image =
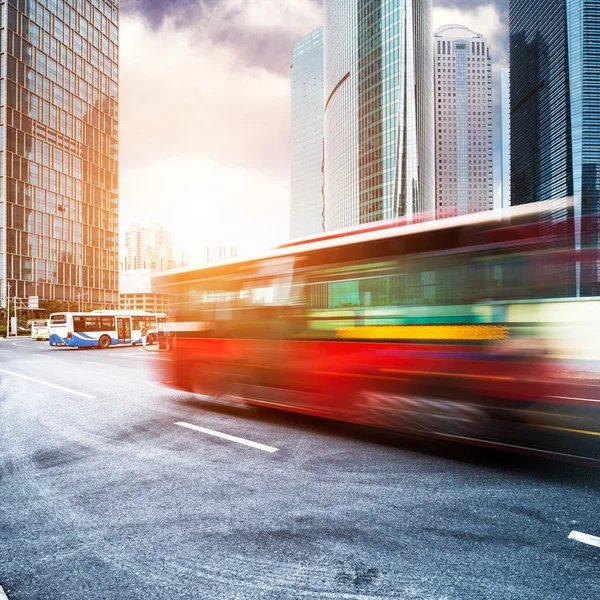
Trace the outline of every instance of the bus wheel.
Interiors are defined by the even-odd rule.
[[[149,334],[147,340],[147,344],[151,346],[152,345],[155,343],[155,338],[154,334]]]
[[[108,336],[104,335],[99,339],[98,346],[101,349],[105,349],[109,348],[111,344],[111,340]]]

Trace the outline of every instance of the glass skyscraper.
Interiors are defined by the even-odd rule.
[[[325,81],[325,226],[329,230],[395,217],[433,211],[435,204],[434,142],[432,24],[432,0],[325,0],[324,51]]]
[[[501,208],[507,208],[511,206],[510,177],[510,70],[505,68],[501,70],[500,94],[501,112]]]
[[[290,234],[293,239],[323,232],[323,175],[322,171],[324,126],[323,121],[324,94],[323,65],[323,28],[321,27],[296,42],[293,48],[290,82],[291,88],[291,183]]]
[[[596,0],[511,0],[510,7],[511,150],[511,204],[516,205],[555,198],[573,197],[575,217],[585,216],[583,229],[576,218],[575,239],[578,246],[597,249],[600,243],[598,218],[589,215],[597,215],[600,207],[600,2]],[[577,288],[584,295],[600,295],[598,268],[582,272]]]
[[[54,300],[73,303],[80,299],[82,307],[118,307],[118,117],[117,113],[118,57],[118,0],[12,0],[0,5],[0,83],[2,142],[0,158],[0,278],[3,298],[39,296],[40,300]]]
[[[435,78],[436,152],[437,217],[441,218],[484,211],[493,208],[492,100],[492,63],[489,45],[483,36],[459,25],[448,25],[439,29],[434,36]]]

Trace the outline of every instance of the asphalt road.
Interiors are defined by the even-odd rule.
[[[164,388],[153,381],[152,368],[169,354],[127,348],[88,351],[50,348],[46,343],[0,340],[0,584],[9,600],[290,599],[348,599],[491,600],[600,598],[600,548],[568,538],[572,530],[600,536],[600,469],[430,440],[422,441],[285,413],[220,406]],[[236,436],[239,440],[215,437],[214,432]]]

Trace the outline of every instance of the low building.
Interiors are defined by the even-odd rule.
[[[151,269],[137,269],[135,270],[121,270],[119,274],[119,287],[120,309],[125,310],[144,310],[150,312],[168,313],[170,308],[169,296],[158,294],[152,292],[152,275],[154,271]]]

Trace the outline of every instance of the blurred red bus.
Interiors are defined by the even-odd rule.
[[[600,328],[599,301],[577,299],[577,262],[585,260],[585,252],[575,252],[570,206],[565,201],[540,203],[497,212],[391,227],[389,222],[289,243],[265,255],[199,268],[185,268],[160,274],[155,280],[156,290],[172,296],[174,335],[172,361],[164,362],[163,380],[173,387],[199,394],[398,430],[481,439],[514,437],[515,424],[539,420],[547,427],[589,427],[589,401],[558,377],[559,359],[575,361],[591,358],[581,340]],[[565,315],[575,323],[582,315],[590,315],[585,336],[575,340],[572,326],[565,327]],[[585,392],[600,398],[597,387]]]

